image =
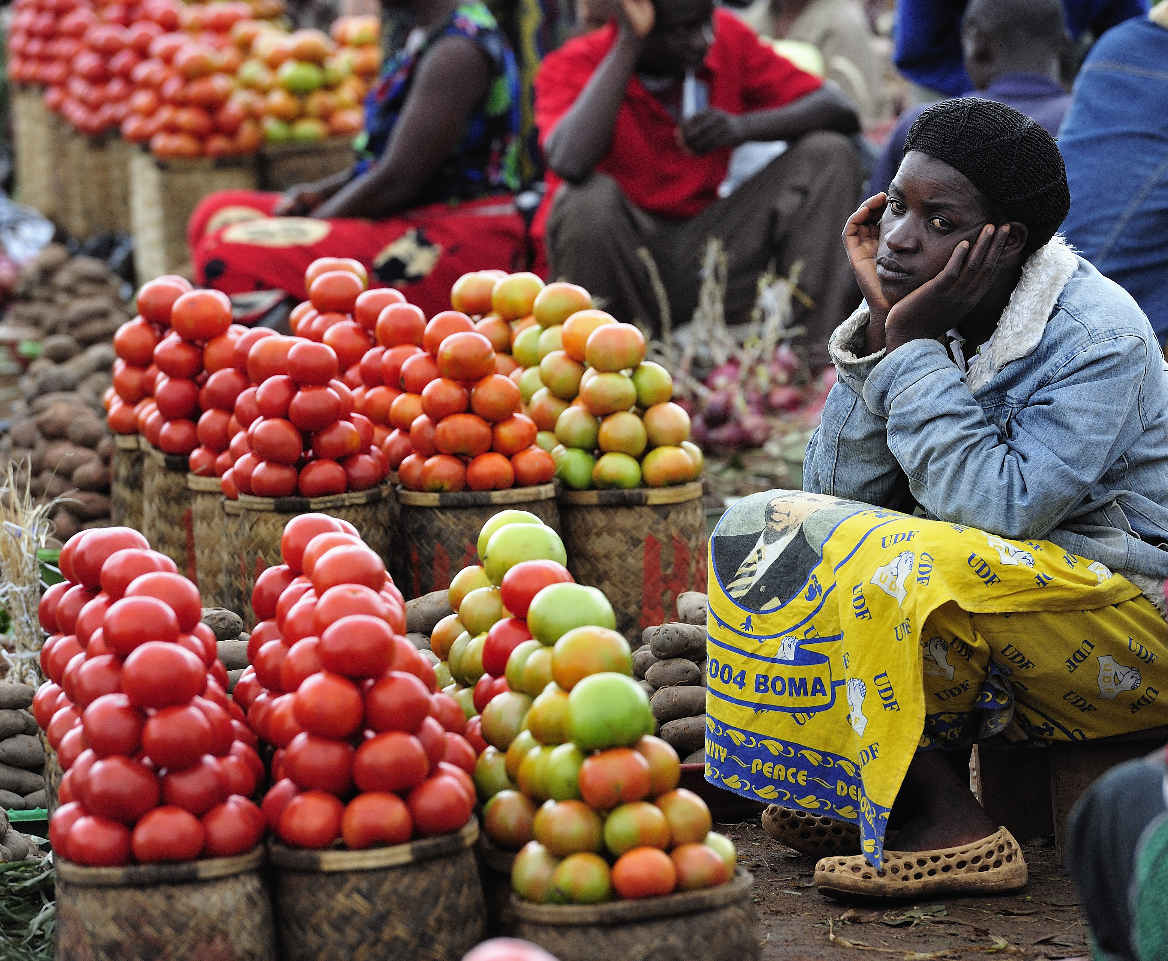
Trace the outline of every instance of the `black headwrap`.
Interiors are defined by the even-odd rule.
[[[969,179],[1005,219],[1025,223],[1029,232],[1028,248],[1035,249],[1053,236],[1068,212],[1070,199],[1064,163],[1055,141],[1041,125],[1010,106],[983,98],[966,97],[944,100],[926,109],[911,126],[905,142],[905,152],[917,150],[952,166]]]

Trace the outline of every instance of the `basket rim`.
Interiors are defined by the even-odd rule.
[[[477,507],[514,504],[553,499],[556,495],[556,486],[553,482],[545,484],[491,491],[430,492],[408,490],[399,485],[396,490],[397,499],[402,506],[430,507]]]
[[[210,477],[187,472],[187,486],[189,490],[197,492],[212,493],[222,494],[221,479],[218,477]]]
[[[523,900],[513,893],[509,900],[518,922],[551,926],[610,926],[641,922],[659,918],[691,914],[695,912],[724,906],[749,897],[754,877],[745,869],[739,866],[729,881],[717,887],[633,900],[621,900],[592,905],[567,905],[539,904]]]
[[[142,450],[140,435],[136,434],[114,434],[114,444],[117,449],[126,450]]]
[[[255,512],[297,514],[378,503],[392,495],[392,488],[384,483],[375,487],[364,490],[313,498],[297,496],[274,498],[266,498],[240,493],[237,500],[241,508]]]
[[[175,454],[169,454],[149,444],[146,440],[142,438],[147,459],[151,460],[155,465],[160,464],[167,470],[187,474],[189,466],[189,455]]]
[[[645,487],[626,489],[583,490],[579,491],[562,490],[559,496],[560,503],[576,506],[648,506],[678,504],[701,498],[704,489],[702,480],[697,480],[678,485],[654,488]]]
[[[487,834],[482,832],[476,843],[476,850],[485,865],[497,872],[507,874],[509,878],[517,852],[507,850],[498,846],[492,842]]]
[[[117,867],[86,867],[59,857],[56,861],[56,874],[62,880],[79,886],[92,887],[112,887],[200,881],[231,877],[259,867],[263,863],[265,853],[262,845],[258,845],[249,852],[236,856],[170,863],[128,865]]]
[[[347,872],[399,867],[434,859],[473,847],[479,836],[478,819],[473,816],[458,832],[427,838],[422,838],[397,845],[356,850],[310,850],[287,847],[274,840],[268,840],[268,851],[271,863],[277,868],[293,871],[319,873]]]

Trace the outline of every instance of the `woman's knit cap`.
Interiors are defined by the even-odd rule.
[[[1028,227],[1031,247],[1045,243],[1053,236],[1069,211],[1070,195],[1063,161],[1055,141],[1040,124],[1008,105],[972,96],[941,101],[925,109],[911,126],[905,142],[905,153],[918,150],[955,168],[971,181],[1006,220],[1019,221]]]

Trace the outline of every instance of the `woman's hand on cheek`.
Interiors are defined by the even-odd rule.
[[[913,339],[938,339],[948,330],[958,326],[992,287],[1001,256],[1009,236],[1009,225],[997,227],[987,223],[980,231],[974,243],[964,240],[956,245],[946,265],[939,274],[905,297],[888,311],[885,334],[887,350],[891,351]]]
[[[870,311],[867,339],[868,352],[873,353],[883,348],[885,322],[890,306],[878,278],[876,270],[876,259],[878,251],[880,218],[887,203],[887,195],[882,192],[867,199],[847,220],[843,234],[843,241],[858,285]]]

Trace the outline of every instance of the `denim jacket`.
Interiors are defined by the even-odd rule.
[[[967,525],[1013,539],[1047,539],[1130,577],[1148,596],[1168,574],[1168,370],[1148,320],[1129,295],[1056,237],[1029,258],[996,330],[963,372],[938,340],[917,339],[892,352],[862,356],[868,311],[864,304],[833,335],[828,348],[839,372],[805,456],[804,488]]]

